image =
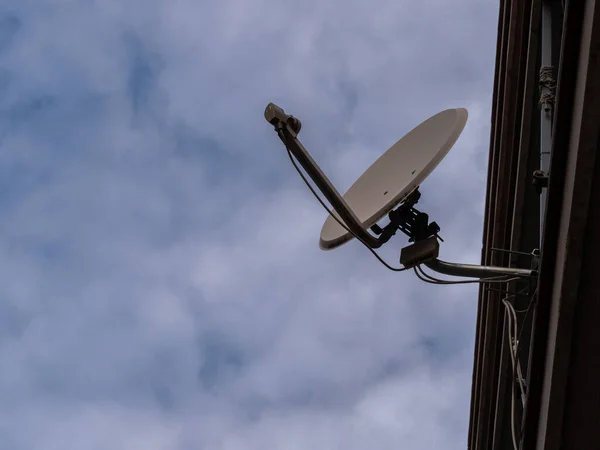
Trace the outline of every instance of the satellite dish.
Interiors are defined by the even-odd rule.
[[[320,248],[332,249],[355,237],[371,250],[381,247],[399,230],[408,236],[412,244],[401,249],[400,261],[405,269],[395,269],[385,265],[393,270],[417,269],[422,264],[437,272],[453,276],[483,278],[493,276],[530,278],[537,275],[536,270],[451,263],[438,260],[440,227],[434,222],[430,222],[427,214],[414,208],[420,197],[419,186],[442,160],[456,142],[465,126],[468,114],[463,108],[445,110],[433,116],[412,130],[380,157],[352,186],[344,196],[339,193],[298,139],[298,135],[302,127],[300,120],[285,113],[283,109],[271,102],[264,111],[265,118],[274,128],[287,150],[295,166],[294,158],[299,163],[334,209],[321,229]],[[387,213],[390,221],[383,229],[377,223]],[[310,189],[317,195],[309,183]]]
[[[364,228],[369,228],[375,224],[411,194],[433,171],[457,141],[467,122],[468,112],[463,108],[445,110],[427,119],[404,136],[382,155],[360,176],[343,197]],[[321,231],[319,245],[324,250],[334,249],[355,237],[345,229],[330,215],[325,222]],[[334,211],[339,220],[339,215]]]

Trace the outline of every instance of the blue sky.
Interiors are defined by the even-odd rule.
[[[443,227],[442,259],[478,263],[480,253],[498,7],[494,1],[308,0],[303,2],[156,0],[4,0],[0,6],[0,262],[0,446],[3,450],[106,449],[183,450],[324,449],[365,450],[374,448],[465,449],[476,315],[476,287],[424,285],[411,274],[389,273],[354,241],[331,253],[318,250],[318,234],[326,216],[288,162],[284,149],[262,114],[271,100],[303,120],[302,141],[342,192],[392,143],[427,117],[449,107],[468,107],[470,120],[453,151],[423,186],[421,206]],[[400,235],[381,251],[394,264],[405,241]]]

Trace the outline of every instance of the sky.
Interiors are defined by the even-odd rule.
[[[466,107],[470,118],[454,149],[423,185],[420,205],[442,228],[441,259],[477,264],[480,257],[498,9],[492,0],[345,0],[268,1],[264,0],[3,0],[0,5],[0,443],[2,450],[116,450],[277,450],[466,449],[478,287],[425,285],[411,273],[390,273],[355,241],[327,253],[318,248],[319,231],[327,215],[300,180],[263,112],[271,100],[303,121],[301,140],[342,193],[389,146],[424,119],[446,108]],[[383,257],[394,266],[407,239],[399,234],[380,251]]]

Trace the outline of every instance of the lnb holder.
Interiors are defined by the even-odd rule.
[[[429,218],[427,214],[416,209],[414,206],[419,200],[421,195],[417,186],[409,195],[396,209],[391,211],[388,215],[390,223],[382,229],[379,225],[373,225],[370,229],[385,243],[399,230],[409,237],[409,242],[417,242],[433,236],[443,241],[439,236],[440,226],[435,222],[429,223]]]
[[[267,107],[265,111],[265,117],[267,121],[277,129],[282,127],[283,124],[288,125],[291,130],[296,136],[300,132],[302,125],[300,120],[291,115],[286,114],[283,109],[276,105],[271,102]]]

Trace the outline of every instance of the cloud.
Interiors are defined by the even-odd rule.
[[[266,104],[272,100],[303,121],[302,141],[342,192],[382,152],[412,127],[444,107],[469,107],[470,121],[453,151],[423,187],[422,207],[443,227],[443,259],[478,262],[483,209],[497,10],[490,2],[307,1],[302,3],[231,0],[219,2],[178,1],[7,1],[0,9],[0,260],[4,275],[0,291],[0,438],[1,448],[160,449],[346,448],[463,448],[466,440],[477,288],[421,285],[410,273],[390,273],[354,241],[331,253],[318,250],[318,234],[326,215],[291,168],[283,147],[262,116]],[[393,265],[405,240],[399,235],[380,252]]]

